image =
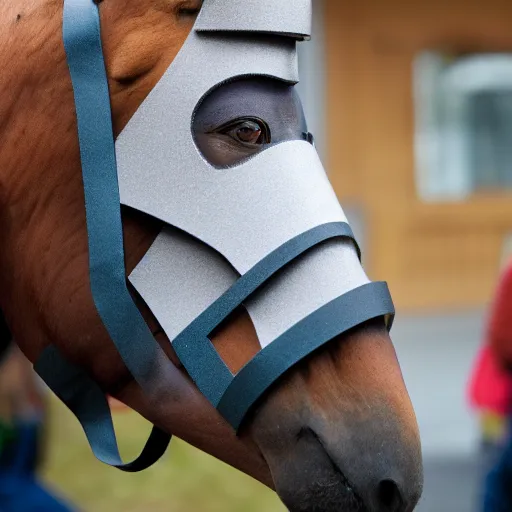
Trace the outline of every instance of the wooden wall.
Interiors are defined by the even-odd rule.
[[[495,285],[505,233],[512,232],[512,193],[479,194],[465,202],[446,204],[426,204],[417,199],[414,179],[412,71],[412,60],[418,52],[428,49],[454,51],[512,51],[512,1],[486,0],[325,0],[326,50],[327,58],[328,166],[331,179],[341,200],[346,203],[354,202],[364,209],[367,253],[364,263],[372,279],[386,279],[389,283],[397,306],[402,309],[464,307],[481,305],[487,302]]]

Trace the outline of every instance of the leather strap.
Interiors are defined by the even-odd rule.
[[[164,367],[171,364],[154,338],[129,293],[126,282],[121,214],[109,91],[102,48],[98,8],[92,0],[64,0],[63,39],[74,92],[85,197],[88,236],[90,283],[96,308],[110,336],[131,374],[150,399],[157,400],[162,388]],[[34,366],[37,372],[72,411],[81,423],[96,456],[102,461],[125,471],[139,471],[151,465],[165,453],[171,437],[155,427],[140,457],[132,463],[124,464],[120,459],[108,403],[101,389],[81,370],[73,366],[61,356],[55,347],[48,347]]]
[[[321,243],[334,238],[348,238],[353,242],[360,258],[360,252],[349,225],[343,221],[321,225],[297,236],[288,241],[264,258],[237,280],[235,284],[191,323],[173,342],[173,348],[189,374],[201,391],[216,408],[222,396],[233,379],[233,376],[208,338],[212,331],[218,326],[261,286],[265,284],[276,273],[308,250]]]
[[[299,322],[262,350],[239,371],[223,394],[217,408],[230,424],[238,431],[244,419],[259,398],[287,371],[303,359],[339,335],[369,320],[393,314],[394,308],[387,285],[382,282],[372,282],[350,291],[325,305]]]
[[[140,455],[133,462],[123,463],[120,456],[108,401],[105,395],[98,385],[90,378],[84,370],[69,363],[60,353],[56,347],[50,346],[42,353],[35,367],[36,371],[59,398],[63,401],[79,420],[95,456],[101,461],[126,472],[136,472],[146,469],[158,461],[165,452],[170,440],[170,436],[157,428],[153,427],[151,434]]]

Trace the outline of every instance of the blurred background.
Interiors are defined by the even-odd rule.
[[[398,314],[392,335],[420,426],[425,460],[425,493],[418,509],[423,512],[467,512],[474,510],[481,483],[480,424],[474,412],[469,409],[466,391],[477,353],[484,340],[488,309],[502,268],[512,253],[512,3],[500,0],[360,0],[356,1],[315,0],[315,38],[301,48],[302,97],[332,183],[363,247],[364,264],[369,276],[389,283]]]
[[[388,280],[398,313],[392,334],[405,379],[416,410],[422,436],[426,470],[425,493],[418,510],[422,512],[469,512],[473,509],[479,484],[479,422],[467,405],[466,387],[477,352],[482,343],[487,312],[502,266],[512,253],[512,2],[504,0],[313,0],[315,15],[314,39],[300,46],[301,92],[312,132],[335,189],[362,244],[365,268],[372,279]],[[143,474],[126,475],[96,463],[74,418],[62,405],[51,399],[44,479],[83,511],[195,511],[284,511],[274,495],[246,477],[175,439],[165,459]],[[117,412],[116,417],[124,453],[134,456],[149,428],[131,412]]]

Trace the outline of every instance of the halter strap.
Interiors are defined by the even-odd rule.
[[[65,0],[63,16],[63,39],[74,92],[85,198],[88,239],[90,284],[95,306],[110,336],[130,373],[151,399],[156,399],[161,391],[161,376],[167,366],[172,364],[156,341],[132,299],[126,284],[122,225],[109,91],[102,48],[98,7],[90,0]],[[81,423],[96,456],[102,461],[125,471],[138,471],[150,466],[166,452],[171,436],[155,427],[140,457],[132,463],[122,464],[119,454],[109,406],[104,393],[83,371],[73,366],[61,356],[55,347],[48,347],[35,365],[36,371],[73,412]]]
[[[109,404],[105,395],[96,382],[91,379],[84,370],[71,364],[63,357],[55,346],[50,346],[41,355],[35,367],[37,372],[56,395],[73,413],[81,424],[91,448],[97,459],[106,464],[127,472],[138,472],[151,466],[160,459],[167,449],[171,437],[166,433],[154,427],[141,453],[133,462],[123,463],[119,452]]]

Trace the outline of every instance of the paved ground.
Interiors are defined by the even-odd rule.
[[[454,457],[471,456],[474,452],[478,437],[475,415],[467,406],[466,391],[467,383],[477,351],[481,343],[484,315],[482,311],[468,311],[459,313],[443,314],[432,313],[419,316],[406,316],[398,314],[392,331],[392,335],[407,386],[416,411],[422,437],[423,450],[426,457]]]
[[[417,507],[416,512],[478,512],[478,494],[480,486],[478,464],[474,458],[462,457],[457,457],[426,460],[425,468],[425,487],[424,494],[419,506]]]
[[[399,313],[392,334],[406,383],[418,417],[425,460],[425,491],[417,512],[478,512],[477,499],[479,488],[478,462],[475,453],[478,440],[478,431],[473,413],[467,408],[466,385],[476,352],[480,346],[484,320],[484,311],[466,311],[457,313],[434,313],[415,316],[404,316]]]

